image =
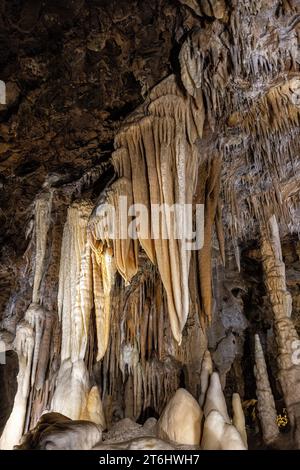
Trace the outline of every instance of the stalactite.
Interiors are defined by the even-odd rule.
[[[279,435],[279,430],[276,422],[277,414],[274,399],[268,377],[268,373],[263,351],[259,337],[256,333],[255,338],[255,367],[256,389],[256,393],[258,401],[258,410],[262,431],[264,441],[268,444],[277,439]]]
[[[53,192],[49,191],[48,193],[44,193],[35,201],[35,221],[34,226],[35,234],[35,258],[34,277],[32,299],[32,303],[42,303],[42,296],[40,291],[41,283],[44,273],[44,269],[47,240],[47,235],[50,223],[51,210],[52,204]]]
[[[147,226],[143,233],[138,231],[139,241],[152,262],[156,262],[166,291],[172,331],[175,338],[180,344],[182,330],[186,322],[189,309],[189,299],[188,282],[190,259],[190,251],[186,249],[186,240],[178,238],[179,230],[186,226],[183,213],[175,212],[169,219],[168,209],[174,210],[176,205],[192,204],[197,182],[198,166],[198,151],[195,142],[202,134],[204,118],[204,109],[201,96],[185,98],[177,85],[173,75],[163,81],[153,89],[146,104],[146,109],[140,108],[130,117],[115,138],[116,150],[113,155],[113,160],[119,179],[111,188],[107,196],[107,201],[112,202],[116,210],[116,226],[117,240],[113,241],[117,268],[126,281],[130,281],[137,270],[137,254],[135,242],[129,239],[120,240],[121,227],[120,222],[119,196],[127,196],[128,206],[133,202],[146,208],[147,214],[142,213],[143,221]],[[153,206],[162,204],[160,216],[152,211]],[[130,220],[125,219],[125,227]]]
[[[110,328],[111,312],[111,297],[115,279],[116,268],[115,267],[115,262],[110,249],[101,247],[92,252],[93,282],[93,290],[95,311],[97,339],[97,361],[102,359],[107,349]],[[91,248],[95,250],[95,243],[93,243]]]
[[[62,361],[69,358],[73,360],[83,359],[85,352],[87,340],[89,318],[93,301],[92,297],[93,293],[92,288],[92,271],[90,251],[91,249],[87,239],[87,222],[93,206],[88,202],[85,201],[81,202],[75,202],[68,210],[67,221],[64,228],[61,253],[61,260],[59,276],[58,307],[59,316],[62,326],[61,357]]]
[[[56,386],[51,405],[52,410],[63,414],[73,419],[79,419],[83,410],[87,405],[89,389],[89,378],[87,368],[84,362],[88,338],[90,316],[93,305],[93,274],[91,248],[87,233],[87,226],[92,207],[88,201],[74,202],[69,208],[63,235],[61,254],[61,260],[59,276],[58,309],[62,328],[61,349],[61,363],[56,382]],[[72,400],[67,400],[67,396],[72,396]]]
[[[290,317],[292,306],[291,296],[286,287],[285,268],[282,255],[278,224],[274,215],[269,221],[267,233],[263,234],[261,242],[261,251],[266,287],[272,307],[274,323],[275,334],[278,350],[278,375],[283,393],[290,421],[294,434],[295,443],[299,448],[300,444],[300,366],[297,361],[293,361],[294,346],[299,340],[295,327]]]

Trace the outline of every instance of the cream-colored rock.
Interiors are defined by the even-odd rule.
[[[61,252],[59,279],[58,302],[58,312],[62,327],[61,360],[72,358],[73,363],[79,359],[84,359],[86,348],[90,315],[93,304],[92,268],[91,259],[91,249],[87,239],[87,223],[93,206],[88,201],[74,202],[69,208],[66,222],[64,228]]]
[[[236,428],[240,434],[242,438],[244,444],[246,448],[248,447],[247,438],[247,434],[245,424],[245,417],[241,401],[240,396],[237,392],[232,395],[232,400],[233,418],[232,423]]]
[[[13,446],[18,444],[23,432],[25,422],[27,402],[30,390],[30,379],[34,348],[34,331],[30,324],[26,320],[26,315],[24,320],[23,320],[17,325],[14,346],[18,354],[19,364],[19,370],[17,378],[17,382],[18,386],[14,401],[13,409],[3,431],[0,441],[0,450],[9,450],[13,448]]]
[[[52,400],[51,411],[62,414],[71,419],[78,420],[81,416],[82,410],[86,408],[89,391],[89,379],[87,370],[84,361],[80,360],[74,363],[69,360],[66,360],[62,362],[57,378],[55,392]]]
[[[108,443],[104,442],[96,445],[92,450],[173,450],[176,448],[169,443],[157,438],[153,437],[141,437],[126,441],[115,443]]]
[[[219,375],[217,372],[213,372],[210,378],[209,389],[208,387],[204,408],[204,414],[206,419],[210,412],[214,410],[218,411],[221,415],[226,423],[231,423],[228,413],[225,399],[220,382]]]
[[[101,427],[92,422],[84,421],[72,421],[65,416],[58,413],[47,413],[42,416],[35,428],[25,435],[17,449],[22,450],[89,450],[97,443],[101,441],[102,435]]]
[[[246,446],[245,446],[241,436],[237,429],[232,425],[227,423],[219,412],[215,410],[212,410],[205,419],[203,431],[203,435],[201,443],[201,450],[246,450]]]
[[[181,388],[178,389],[165,408],[157,424],[158,432],[158,436],[163,439],[166,439],[180,444],[195,445],[199,445],[201,436],[201,424],[203,413],[198,403],[187,390]]]
[[[82,411],[80,419],[89,421],[93,422],[98,425],[100,425],[102,429],[106,429],[106,425],[105,418],[102,403],[100,396],[99,391],[97,386],[93,386],[88,394],[86,407]]]

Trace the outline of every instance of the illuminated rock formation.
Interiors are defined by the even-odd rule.
[[[195,399],[184,389],[178,389],[165,408],[158,422],[158,434],[162,439],[166,439],[180,444],[199,445],[201,436],[201,423],[203,414],[201,409]]]
[[[22,450],[30,449],[35,450],[90,450],[95,444],[101,440],[102,433],[102,429],[94,423],[87,421],[73,421],[59,413],[47,413],[42,416],[35,428],[34,428],[22,438],[21,442],[17,449]]]
[[[232,402],[233,416],[232,423],[235,427],[241,436],[244,444],[246,448],[248,448],[246,427],[244,411],[242,406],[241,399],[238,393],[234,393],[232,396]]]
[[[268,228],[268,232],[262,239],[261,250],[266,286],[272,308],[274,319],[275,334],[278,351],[278,375],[282,389],[290,420],[294,433],[294,438],[298,447],[300,447],[300,365],[297,361],[293,361],[294,355],[295,345],[299,344],[299,337],[291,319],[292,302],[291,296],[286,287],[285,266],[283,261],[278,226],[275,215],[269,221]]]
[[[212,410],[208,415],[205,420],[203,430],[203,435],[201,443],[201,450],[245,450],[247,449],[240,434],[236,428],[232,425],[225,421],[222,415],[216,410]]]
[[[246,449],[265,445],[299,448],[300,408],[300,241],[300,136],[299,1],[147,0],[131,2],[74,0],[66,2],[2,2],[0,60],[4,73],[6,98],[0,106],[0,416],[1,448],[12,448],[25,433],[21,448],[174,449],[190,447],[209,449]],[[285,418],[278,419],[285,432],[279,434],[275,410]],[[247,433],[243,406],[247,415]],[[253,375],[254,357],[256,382]]]
[[[18,354],[19,364],[19,372],[17,377],[18,387],[14,402],[13,409],[9,418],[6,424],[0,440],[0,448],[4,450],[12,449],[14,445],[17,445],[23,434],[25,423],[28,397],[30,392],[30,388],[31,370],[34,351],[34,331],[25,314],[25,319],[20,322],[17,326],[14,346]]]

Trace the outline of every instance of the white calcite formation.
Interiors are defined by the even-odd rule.
[[[42,416],[35,428],[25,435],[23,437],[17,449],[22,450],[32,449],[37,450],[90,450],[102,437],[102,431],[101,426],[89,421],[73,421],[61,414],[57,413],[47,413]]]
[[[240,396],[238,393],[233,393],[232,398],[232,404],[233,416],[232,423],[238,431],[241,436],[241,437],[246,448],[248,448],[248,443],[247,434],[246,430],[245,417]]]
[[[236,428],[231,424],[225,421],[221,413],[216,410],[212,410],[205,419],[203,430],[203,435],[201,443],[201,449],[206,450],[245,450],[247,449],[240,434]]]
[[[210,381],[206,396],[204,407],[204,414],[206,419],[212,410],[217,410],[223,418],[225,423],[229,423],[231,422],[228,414],[227,407],[224,395],[222,389],[218,372],[213,372],[210,378]]]
[[[0,441],[0,449],[5,450],[13,449],[13,446],[18,444],[24,430],[28,398],[30,390],[31,369],[34,351],[34,331],[25,314],[25,319],[18,324],[16,330],[16,335],[14,343],[14,347],[17,352],[19,361],[19,370],[17,378],[17,382],[18,386],[14,401],[13,409],[3,431]]]
[[[201,422],[203,414],[199,404],[187,390],[181,388],[177,390],[175,394],[171,399],[165,408],[157,424],[159,437],[181,444],[195,445],[199,445],[201,436]]]

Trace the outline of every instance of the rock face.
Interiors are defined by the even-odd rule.
[[[165,408],[158,422],[158,433],[160,437],[180,444],[199,445],[201,436],[201,423],[203,414],[199,405],[189,392],[183,389],[178,389]]]

